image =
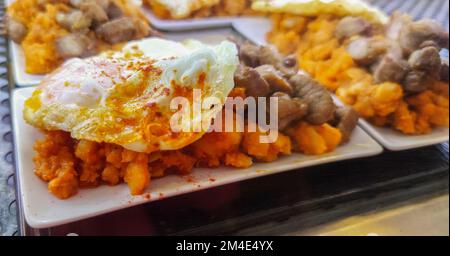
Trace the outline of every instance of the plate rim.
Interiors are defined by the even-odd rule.
[[[425,147],[435,145],[449,141],[449,135],[445,136],[437,136],[434,138],[430,138],[425,141],[405,144],[398,144],[386,138],[383,132],[378,131],[376,126],[372,124],[367,120],[362,117],[359,121],[359,126],[363,129],[383,146],[387,149],[391,151],[403,151]],[[407,139],[413,137],[417,138],[422,135],[407,135],[397,131],[394,128],[390,127],[385,129],[390,129],[394,132],[398,133],[397,137],[404,139]],[[447,129],[449,132],[450,130],[448,127]]]

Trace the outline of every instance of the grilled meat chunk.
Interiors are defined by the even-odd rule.
[[[330,93],[322,86],[310,77],[304,74],[297,74],[293,76],[289,80],[295,91],[294,95],[299,98],[303,100],[308,104],[309,108],[308,113],[305,119],[310,123],[316,125],[320,125],[325,123],[333,119],[334,114],[336,107],[334,103]]]
[[[110,20],[115,19],[117,19],[125,16],[123,11],[121,10],[119,6],[118,6],[114,3],[110,3],[107,9],[107,14]]]
[[[401,82],[404,78],[408,70],[408,63],[404,60],[395,58],[387,53],[374,67],[373,72],[375,83],[389,82]]]
[[[83,57],[90,55],[88,50],[92,50],[92,40],[85,35],[77,33],[72,33],[67,35],[56,40],[55,45],[56,43],[56,48],[59,55],[64,58]]]
[[[88,1],[90,2],[85,2],[80,5],[80,10],[81,10],[90,17],[91,17],[96,24],[100,24],[105,22],[109,19],[105,9],[100,5],[93,1]]]
[[[259,53],[259,47],[249,43],[245,43],[239,46],[239,58],[242,64],[246,66],[254,68],[258,66],[260,66]]]
[[[293,89],[292,87],[286,79],[271,65],[263,65],[256,68],[255,69],[260,75],[269,85],[272,92],[283,92],[288,94],[291,95],[293,94]]]
[[[294,55],[290,55],[285,58],[284,57],[283,65],[288,68],[298,69],[298,65],[297,60],[295,55],[293,54]]]
[[[420,48],[423,43],[429,41],[433,41],[437,45],[442,48],[449,48],[449,33],[438,23],[432,20],[426,19],[414,22],[413,22],[402,27],[400,31],[399,42],[404,51],[409,54],[416,50]]]
[[[287,128],[293,122],[301,119],[308,114],[308,104],[304,101],[298,98],[291,98],[287,93],[277,92],[272,95],[272,97],[278,97],[278,114],[279,130],[283,130]]]
[[[413,22],[412,18],[409,15],[398,12],[394,12],[391,16],[389,22],[386,27],[386,31],[385,33],[387,38],[393,41],[398,41],[400,34],[401,29],[405,26],[408,25]]]
[[[250,43],[245,43],[240,46],[239,55],[242,64],[251,67],[255,68],[262,65],[271,65],[280,72],[286,79],[297,73],[298,69],[297,60],[296,62],[295,56],[291,56],[285,57],[280,54],[274,46],[257,46]]]
[[[428,73],[437,77],[441,69],[441,59],[438,48],[431,46],[429,46],[415,51],[410,55],[408,60],[409,66],[413,69],[426,71]]]
[[[246,89],[246,94],[251,97],[266,97],[270,95],[271,91],[270,85],[268,83],[255,69],[243,65],[239,65],[235,73],[234,78],[235,84],[237,87],[241,87]]]
[[[371,24],[362,18],[358,17],[345,17],[339,21],[335,30],[335,36],[340,40],[347,38],[349,38],[356,35],[361,35],[365,33],[371,29]]]
[[[92,23],[92,17],[85,13],[80,10],[73,10],[67,13],[59,12],[56,16],[56,22],[61,26],[73,32],[85,30],[89,29]]]
[[[298,69],[297,65],[292,66],[292,57],[284,58],[278,50],[273,46],[260,46],[259,51],[259,64],[262,65],[271,65],[277,69],[279,71],[287,78],[289,78],[297,73]],[[296,61],[295,64],[297,64]],[[287,66],[285,65],[288,64]]]
[[[427,74],[425,71],[417,70],[413,70],[408,72],[402,84],[403,87],[406,92],[413,93],[419,93],[424,91],[428,89],[428,83]]]
[[[127,17],[116,19],[103,24],[96,29],[97,36],[106,42],[111,44],[115,44],[123,42],[128,41],[134,38],[137,32],[137,30],[134,24],[132,19]]]
[[[350,139],[352,133],[356,127],[359,119],[359,114],[351,107],[344,106],[337,109],[332,124],[339,129],[342,135],[342,139],[341,143],[347,143]]]
[[[349,43],[347,50],[348,52],[355,61],[362,65],[370,65],[374,63],[378,59],[380,55],[384,54],[389,48],[389,43],[385,40],[378,38],[374,38],[376,37],[371,38],[361,37]]]

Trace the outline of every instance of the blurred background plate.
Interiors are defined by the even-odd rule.
[[[143,7],[143,11],[149,20],[152,25],[157,29],[164,31],[173,31],[171,32],[181,31],[212,28],[229,27],[236,18],[228,17],[203,18],[195,19],[166,20],[157,17],[153,13],[149,8]]]

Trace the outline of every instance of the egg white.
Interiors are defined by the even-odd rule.
[[[164,7],[171,14],[172,18],[176,19],[180,19],[188,17],[191,13],[202,8],[205,8],[213,6],[219,3],[221,0],[150,0]]]
[[[119,52],[111,52],[87,59],[73,59],[68,61],[59,69],[47,77],[38,88],[33,96],[25,103],[24,117],[27,122],[36,127],[47,130],[61,130],[70,132],[73,138],[117,144],[134,151],[141,152],[148,152],[150,147],[157,144],[160,150],[173,150],[182,148],[200,138],[204,132],[196,133],[188,133],[175,140],[169,137],[158,138],[158,141],[147,141],[142,133],[131,124],[119,131],[109,132],[98,132],[109,125],[113,126],[119,121],[125,118],[129,118],[139,123],[148,114],[144,107],[150,105],[157,105],[160,110],[167,110],[173,95],[173,83],[192,90],[199,87],[198,80],[201,74],[205,74],[205,83],[208,87],[203,97],[215,96],[224,104],[226,98],[234,86],[233,76],[238,64],[237,49],[234,44],[226,41],[216,46],[205,45],[197,41],[190,40],[180,43],[154,38],[129,43]],[[124,105],[120,116],[115,116],[106,102],[121,89],[122,84],[130,89],[144,82],[148,85],[144,96],[131,97]],[[161,74],[145,78],[142,70],[125,68],[131,64],[145,62],[151,60],[151,67],[160,70]],[[200,122],[206,118],[210,119],[216,116],[220,109],[203,110],[201,118],[193,118],[193,122]]]
[[[388,16],[380,10],[375,7],[373,7],[361,0],[255,0],[252,5],[252,9],[256,11],[267,12],[285,13],[306,16],[317,16],[321,14],[333,14],[339,16],[360,16],[372,22],[384,24],[388,22]]]

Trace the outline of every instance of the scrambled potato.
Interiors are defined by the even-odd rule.
[[[74,195],[78,192],[78,174],[76,170],[76,161],[73,150],[73,143],[69,134],[61,132],[48,132],[44,140],[36,142],[34,148],[37,153],[38,154],[34,157],[35,167],[34,173],[44,181],[49,182],[48,187],[49,191],[60,199],[66,199]]]
[[[249,132],[247,128],[242,132],[216,132],[208,133],[199,140],[183,150],[158,152],[150,154],[133,152],[116,145],[82,140],[78,141],[71,138],[69,133],[59,131],[46,133],[45,139],[36,142],[35,147],[36,154],[34,161],[36,166],[35,174],[48,184],[49,191],[60,199],[66,199],[75,195],[80,187],[96,187],[102,184],[113,186],[126,182],[132,195],[142,195],[148,187],[151,179],[163,177],[171,173],[182,175],[190,174],[195,166],[206,167],[217,167],[224,165],[235,168],[247,168],[252,166],[255,161],[272,162],[283,156],[292,154],[293,150],[311,155],[318,155],[333,151],[340,144],[342,136],[338,129],[327,124],[319,126],[313,126],[302,122],[289,130],[289,136],[279,133],[276,142],[267,144],[260,141],[260,135],[268,135],[258,128],[256,132]]]
[[[45,11],[46,12],[34,12],[37,7],[31,8],[33,14],[35,14],[34,19],[30,20],[31,16],[25,19],[29,31],[22,44],[24,52],[26,65],[25,70],[27,73],[34,74],[43,74],[51,72],[59,66],[63,60],[57,53],[55,42],[56,39],[65,35],[69,32],[57,24],[55,18],[58,11],[63,10],[65,6],[59,5],[47,5]],[[27,8],[28,6],[27,2],[24,2],[24,6],[17,5],[17,8],[14,12],[26,14],[30,11],[24,10],[20,10],[21,7]],[[16,5],[14,5],[10,8],[14,9]],[[36,2],[32,0],[27,0],[31,2]]]
[[[292,151],[292,147],[290,138],[278,132],[278,139],[273,143],[261,143],[260,138],[263,135],[267,135],[267,133],[263,132],[259,129],[255,132],[248,132],[247,127],[245,130],[242,146],[244,152],[260,161],[268,162],[272,162],[278,159],[282,155],[290,155]]]
[[[340,144],[342,140],[342,136],[341,132],[337,129],[327,124],[322,125],[318,126],[314,126],[304,122],[300,122],[297,126],[292,128],[288,130],[288,133],[293,139],[296,150],[303,153],[307,155],[318,155],[334,151],[339,144]]]

